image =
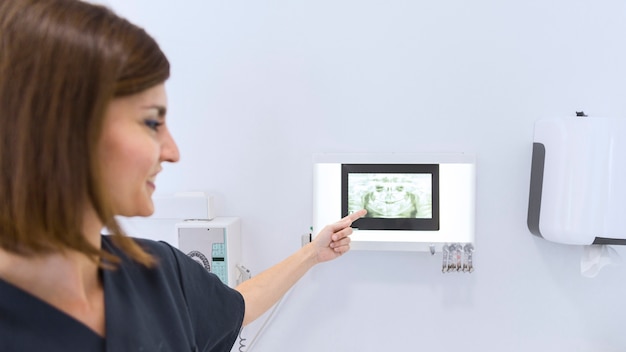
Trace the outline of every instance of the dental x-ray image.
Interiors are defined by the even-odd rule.
[[[427,219],[432,218],[432,174],[428,173],[348,173],[348,207],[349,213],[365,208],[368,212],[366,216],[372,218],[410,218]]]

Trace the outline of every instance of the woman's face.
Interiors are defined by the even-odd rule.
[[[179,160],[179,151],[165,123],[167,100],[164,86],[162,84],[133,95],[114,99],[109,105],[106,111],[101,141],[98,147],[99,156],[102,163],[104,190],[109,193],[115,214],[125,216],[147,216],[152,214],[154,210],[152,195],[155,190],[155,182],[157,174],[162,170],[162,161],[175,162]]]

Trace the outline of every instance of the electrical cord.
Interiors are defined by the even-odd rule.
[[[244,348],[246,348],[245,342],[247,339],[242,337],[243,328],[243,326],[240,330],[238,337],[239,337],[239,349],[238,347],[239,352],[245,352]]]
[[[249,345],[246,345],[244,342],[248,340],[242,336],[242,333],[244,328],[242,327],[239,333],[239,352],[250,352],[255,343],[262,334],[268,324],[271,320],[282,304],[284,300],[291,292],[294,288],[292,287],[289,291],[282,296],[274,306],[272,310],[251,341]],[[252,277],[249,270],[241,265],[241,267],[237,266],[240,272],[240,279],[243,274],[246,277],[241,280],[244,281]],[[306,233],[308,234],[302,236],[302,247],[312,241],[312,237],[311,233]],[[311,232],[313,229],[311,226]]]
[[[242,337],[243,327],[240,331],[239,336],[239,352],[251,352],[252,348],[258,340],[271,320],[282,304],[285,298],[291,291],[291,290],[282,296],[276,304],[255,335],[252,339],[249,345],[246,346],[244,342],[248,339]]]

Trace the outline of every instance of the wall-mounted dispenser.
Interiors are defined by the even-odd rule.
[[[587,117],[581,113],[576,117],[539,120],[535,124],[531,171],[529,202],[527,222],[530,232],[547,240],[559,243],[580,245],[603,244],[626,244],[626,119],[615,118]]]

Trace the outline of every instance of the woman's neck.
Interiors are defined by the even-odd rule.
[[[68,250],[45,254],[26,256],[10,252],[0,248],[0,278],[51,305],[86,325],[100,335],[104,336],[104,292],[99,270],[99,265],[94,259],[76,251]],[[101,246],[100,234],[101,226],[98,221],[89,221],[89,217],[86,217],[84,231],[89,242],[97,248]]]

